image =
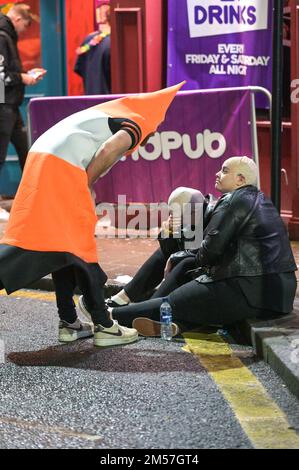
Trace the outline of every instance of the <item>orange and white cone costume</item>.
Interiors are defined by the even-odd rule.
[[[183,83],[155,92],[129,96],[99,105],[74,114],[56,124],[38,138],[29,151],[23,175],[10,215],[6,231],[0,243],[0,281],[8,293],[25,286],[46,275],[67,265],[87,263],[94,263],[98,262],[94,235],[95,225],[97,220],[92,199],[89,190],[86,170],[93,157],[103,143],[113,135],[108,124],[108,118],[126,118],[136,123],[139,143],[149,134],[155,131],[164,118],[167,110]]]

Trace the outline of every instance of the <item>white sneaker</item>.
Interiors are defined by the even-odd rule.
[[[78,305],[79,309],[84,316],[88,321],[92,322],[91,314],[90,313],[87,309],[84,303],[84,300],[83,295],[80,295],[78,301]]]
[[[78,301],[78,307],[80,311],[89,322],[93,323],[90,312],[88,311],[84,302],[84,298],[83,295],[80,295]],[[112,319],[112,308],[107,305],[107,303],[106,302],[106,306],[108,313],[109,311],[109,318]]]
[[[129,328],[119,325],[117,321],[113,319],[113,325],[109,328],[99,325],[95,325],[94,332],[94,346],[109,346],[125,344],[132,343],[138,339],[138,332],[133,328]]]
[[[9,216],[10,216],[9,212],[4,209],[0,207],[0,222],[4,221],[8,221],[9,220]]]
[[[59,321],[59,338],[58,338],[60,342],[70,342],[78,340],[78,339],[92,337],[93,335],[93,325],[86,323],[81,322],[78,317],[74,323],[70,324],[64,321]]]

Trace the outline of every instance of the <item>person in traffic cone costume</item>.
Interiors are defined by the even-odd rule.
[[[97,219],[90,190],[97,179],[102,176],[124,155],[130,154],[154,132],[164,119],[167,110],[176,94],[185,82],[151,93],[128,96],[98,105],[76,113],[64,119],[52,127],[39,137],[30,149],[23,175],[10,215],[6,230],[0,244],[0,286],[9,293],[26,286],[52,272],[56,290],[58,308],[61,320],[65,320],[65,311],[69,311],[68,324],[74,318],[75,312],[74,305],[69,295],[75,284],[79,284],[92,314],[94,323],[111,324],[104,302],[102,286],[108,278],[98,264],[94,232]],[[66,276],[71,281],[67,293],[61,286]]]

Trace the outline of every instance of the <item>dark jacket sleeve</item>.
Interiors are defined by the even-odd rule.
[[[216,207],[206,228],[204,234],[204,238],[198,252],[197,259],[199,266],[213,266],[220,264],[222,256],[231,243],[236,240],[240,229],[245,219],[251,211],[254,204],[251,198],[244,197],[242,192],[236,191],[234,193],[226,195]]]
[[[4,82],[5,86],[13,86],[22,83],[21,72],[11,71],[10,65],[14,59],[11,55],[10,48],[8,43],[8,39],[5,38],[5,36],[0,35],[0,77]]]

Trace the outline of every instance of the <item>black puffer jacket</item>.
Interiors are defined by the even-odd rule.
[[[297,267],[292,253],[286,229],[280,216],[270,200],[265,197],[263,193],[253,186],[246,186],[223,196],[216,205],[211,218],[204,232],[204,239],[197,255],[199,266],[207,266],[210,280],[217,280],[235,277],[250,276],[291,272],[295,271]]]
[[[22,102],[24,98],[24,92],[25,88],[21,78],[22,66],[17,47],[17,43],[18,37],[12,22],[7,16],[0,13],[0,78],[4,81],[5,87],[5,104],[9,104],[19,106]]]

